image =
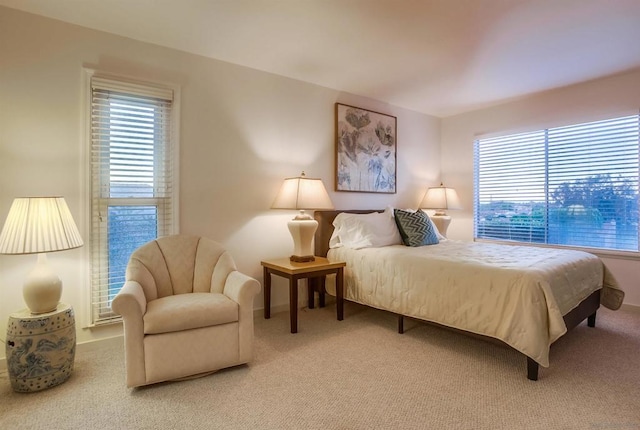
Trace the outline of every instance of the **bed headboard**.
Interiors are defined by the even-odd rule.
[[[318,223],[319,225],[314,237],[315,255],[318,256],[326,257],[329,247],[329,241],[333,232],[334,228],[332,223],[337,215],[343,212],[361,214],[365,214],[375,212],[383,212],[383,210],[332,210],[328,211],[322,210],[318,210],[314,212],[314,218]]]

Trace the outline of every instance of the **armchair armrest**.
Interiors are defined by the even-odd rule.
[[[256,280],[236,270],[229,273],[224,286],[223,294],[239,304],[239,361],[242,363],[249,362],[253,357],[253,297],[259,293],[261,288],[260,283]]]
[[[246,275],[238,271],[232,271],[228,276],[225,284],[223,294],[238,303],[242,307],[248,306],[253,307],[252,303],[253,297],[259,293],[261,288],[260,284],[257,280]]]
[[[123,286],[112,302],[112,310],[125,318],[139,316],[140,320],[146,311],[147,302],[142,287],[138,282],[132,281],[127,281]]]
[[[138,282],[132,281],[127,281],[112,302],[112,310],[123,317],[125,334],[126,380],[127,386],[132,387],[143,385],[146,383],[144,349],[143,350],[144,329],[143,316],[146,311],[147,303],[142,287]]]

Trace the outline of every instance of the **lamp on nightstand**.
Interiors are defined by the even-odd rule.
[[[294,241],[294,252],[289,259],[295,262],[306,262],[315,260],[312,245],[312,241],[319,223],[303,211],[308,210],[329,210],[334,208],[321,179],[315,178],[308,178],[303,171],[299,177],[286,178],[272,206],[273,209],[293,209],[301,211],[296,217],[288,222],[288,227]]]
[[[82,246],[83,242],[73,218],[63,197],[28,197],[14,199],[2,231],[0,235],[0,254],[38,254],[37,264],[28,276],[23,287],[23,297],[32,314],[42,314],[56,310],[61,296],[62,288],[62,282],[47,261],[46,253],[71,249]]]
[[[442,235],[446,237],[446,233],[452,218],[446,214],[445,210],[450,210],[461,209],[461,205],[455,189],[444,187],[442,183],[437,187],[429,187],[419,207],[423,209],[435,209],[435,214],[430,217]]]

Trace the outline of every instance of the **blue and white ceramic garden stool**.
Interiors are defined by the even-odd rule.
[[[17,392],[34,392],[56,386],[66,381],[71,375],[74,363],[76,341],[75,320],[73,308],[67,304],[59,303],[55,311],[42,314],[31,314],[28,308],[11,314],[8,321],[6,345],[7,368],[12,388]]]

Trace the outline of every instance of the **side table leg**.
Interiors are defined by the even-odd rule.
[[[314,309],[315,305],[315,290],[317,289],[316,284],[317,286],[316,279],[318,278],[309,278],[307,279],[308,287],[308,308],[310,309]]]
[[[322,276],[319,280],[318,286],[319,300],[319,305],[322,309],[326,305],[325,298],[326,288],[325,286],[326,276]]]
[[[270,312],[271,292],[271,275],[269,269],[265,266],[263,270],[264,284],[264,318],[269,320],[270,316]]]
[[[290,295],[290,319],[291,333],[297,333],[297,324],[298,288],[298,278],[292,276],[290,279]]]
[[[336,290],[337,312],[337,318],[340,322],[343,320],[344,310],[344,297],[343,274],[343,268],[339,268],[336,275]]]

